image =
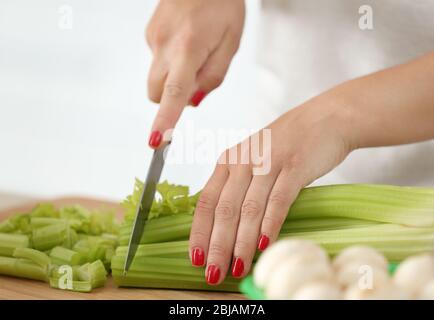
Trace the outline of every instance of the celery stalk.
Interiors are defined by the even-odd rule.
[[[182,255],[185,257],[188,257],[188,250],[189,246],[188,241],[172,241],[174,242],[169,242],[149,244],[145,244],[139,245],[135,256],[140,257],[144,256],[145,257],[151,256],[160,257],[172,257]],[[115,256],[124,256],[127,254],[128,246],[119,246],[116,250]]]
[[[5,256],[12,256],[15,249],[18,248],[25,248],[29,247],[29,238],[27,235],[19,234],[4,233],[0,233],[0,255]]]
[[[7,257],[0,256],[0,274],[5,275],[23,278],[38,280],[42,281],[46,281],[46,270],[31,261],[26,259],[22,259]]]
[[[342,217],[369,220],[380,222],[393,223],[419,227],[427,227],[434,226],[434,193],[411,188],[384,186],[362,185],[335,185],[307,188],[303,189],[289,211],[289,219],[299,219],[337,217]]]
[[[183,224],[169,226],[165,228],[157,229],[147,229],[146,224],[143,234],[142,238],[140,243],[144,244],[151,243],[173,241],[188,238],[191,227],[191,221]],[[131,229],[127,232],[123,233],[120,237],[120,245],[128,245]]]
[[[175,274],[153,273],[128,272],[128,273],[124,278],[123,273],[123,269],[113,269],[112,271],[113,279],[118,286],[133,287],[156,288],[181,289],[198,290],[223,291],[230,292],[239,292],[239,280],[228,278],[223,283],[218,286],[210,286],[205,282],[203,272],[200,277],[198,276],[190,276]]]
[[[43,252],[29,248],[16,248],[14,251],[13,256],[16,258],[22,258],[27,259],[33,262],[41,267],[45,270],[47,270],[47,268],[51,261],[48,255],[47,255]]]
[[[339,230],[337,229],[348,229],[356,227],[375,225],[379,223],[377,222],[366,220],[355,219],[345,218],[337,218],[329,217],[331,218],[307,219],[287,219],[283,225],[281,229],[281,233],[312,231]]]

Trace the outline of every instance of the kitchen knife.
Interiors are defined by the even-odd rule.
[[[128,271],[133,260],[143,235],[144,227],[148,218],[149,214],[154,198],[156,191],[156,187],[158,183],[164,166],[165,157],[170,145],[170,141],[167,145],[154,151],[152,159],[144,185],[142,195],[137,207],[136,214],[128,247],[127,257],[125,261],[123,275],[125,276]]]

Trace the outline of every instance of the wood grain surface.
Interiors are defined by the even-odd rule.
[[[232,299],[236,300],[245,299],[241,294],[198,291],[176,290],[164,290],[133,288],[118,288],[113,282],[111,278],[109,278],[105,287],[96,289],[89,293],[80,293],[50,288],[48,284],[36,281],[3,276],[0,276],[0,299],[69,299],[113,299],[128,300],[151,299],[221,299]],[[44,202],[50,202],[59,207],[66,205],[79,204],[88,208],[110,208],[115,210],[119,219],[122,217],[123,212],[119,204],[113,202],[101,200],[77,197],[71,197],[49,200],[44,200]],[[14,214],[28,211],[41,201],[31,201],[21,206],[0,211],[0,221]]]

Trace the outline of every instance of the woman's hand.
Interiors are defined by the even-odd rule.
[[[244,0],[161,0],[147,29],[146,36],[149,45],[154,55],[148,81],[148,92],[151,100],[161,105],[152,127],[152,131],[149,141],[151,147],[156,148],[161,144],[163,135],[166,130],[174,128],[185,106],[189,104],[197,106],[206,95],[221,84],[229,67],[231,61],[239,46],[244,22],[245,11]]]
[[[237,277],[244,277],[249,271],[256,249],[263,250],[278,237],[281,226],[287,215],[289,208],[301,189],[339,164],[351,150],[350,144],[346,141],[346,124],[344,108],[337,106],[322,98],[317,98],[288,112],[259,133],[259,148],[262,159],[258,164],[258,149],[254,146],[258,140],[255,136],[228,150],[221,157],[212,176],[202,191],[195,213],[190,239],[190,257],[194,266],[206,265],[206,279],[209,284],[220,284],[225,277],[232,261],[232,276]],[[229,159],[228,154],[238,155],[235,163]],[[267,130],[271,135],[271,139],[267,139]],[[242,161],[243,156],[251,161]],[[248,144],[251,149],[246,151]]]
[[[190,239],[190,255],[193,265],[199,266],[207,264],[206,277],[208,283],[217,284],[224,280],[232,258],[232,276],[242,277],[249,271],[256,248],[263,250],[277,238],[290,206],[302,188],[333,169],[354,149],[410,143],[434,139],[434,51],[410,62],[343,83],[285,114],[260,133],[271,132],[271,140],[267,141],[265,133],[259,147],[261,158],[255,147],[255,136],[229,150],[223,154],[212,176],[203,190],[196,209]],[[246,152],[246,145],[250,144],[250,152]],[[226,160],[235,159],[234,154],[238,155],[235,162]]]

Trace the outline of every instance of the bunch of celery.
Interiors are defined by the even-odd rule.
[[[282,227],[280,237],[285,238],[290,237],[308,239],[318,242],[333,256],[345,247],[357,244],[369,245],[383,252],[390,261],[399,261],[411,255],[434,250],[434,189],[371,185],[335,185],[306,188],[302,190],[289,212],[287,219]],[[215,287],[209,286],[204,282],[204,269],[191,267],[188,255],[188,238],[195,204],[199,195],[189,196],[187,187],[171,185],[166,182],[157,186],[161,197],[155,201],[140,245],[130,270],[125,277],[122,273],[132,226],[132,222],[143,185],[140,181],[136,181],[134,192],[123,202],[126,212],[126,216],[120,230],[120,244],[112,260],[112,272],[115,282],[120,286],[197,289],[212,290],[238,291],[236,280],[228,276],[221,286]]]
[[[114,280],[120,286],[135,287],[238,291],[238,281],[228,276],[221,286],[208,286],[205,281],[203,268],[192,268],[188,255],[188,239],[195,207],[199,194],[189,195],[188,187],[162,183],[157,186],[159,196],[154,201],[141,243],[128,273],[124,277],[123,268],[133,221],[144,184],[137,180],[133,192],[123,203],[125,210],[125,219],[119,228],[112,214],[102,211],[91,212],[79,206],[66,207],[59,210],[48,204],[41,204],[29,213],[17,215],[0,224],[0,274],[29,278],[49,282],[52,287],[61,287],[63,266],[71,266],[73,278],[72,286],[68,289],[86,292],[105,283],[106,271],[111,268]],[[281,230],[280,238],[290,237],[308,239],[318,242],[333,256],[345,247],[357,244],[369,245],[383,252],[389,260],[398,262],[411,255],[434,250],[434,189],[371,185],[335,185],[303,189],[292,206]]]
[[[104,285],[111,261],[118,243],[118,225],[114,218],[114,213],[105,210],[91,211],[79,206],[70,206],[56,210],[52,204],[40,204],[29,213],[16,215],[0,223],[0,274],[45,281],[49,283],[52,287],[87,292]]]

